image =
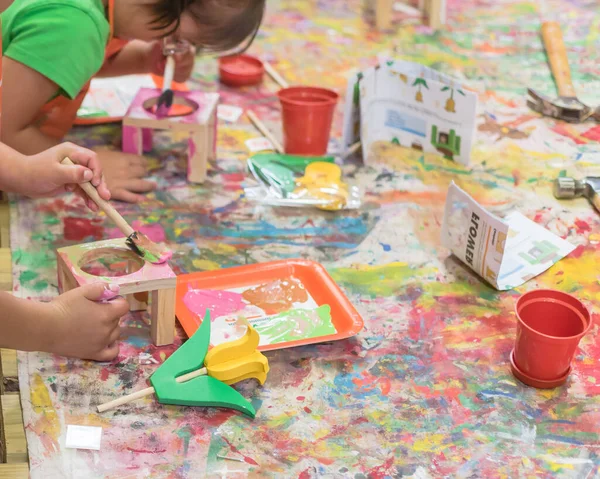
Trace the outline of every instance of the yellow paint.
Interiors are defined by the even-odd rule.
[[[438,452],[446,447],[442,443],[445,436],[442,434],[428,434],[427,436],[414,442],[412,449],[416,452]]]
[[[588,376],[587,381],[594,384],[596,383],[596,378],[592,376]]]
[[[36,414],[41,417],[37,424],[41,426],[42,432],[48,435],[55,441],[60,434],[61,428],[59,419],[55,410],[47,388],[40,374],[33,374],[31,385],[31,394],[30,396],[31,404]]]
[[[237,253],[237,249],[233,246],[223,243],[218,243],[215,248],[213,246],[213,251],[217,254],[235,254]]]
[[[256,378],[262,385],[266,380],[267,374],[269,370],[268,360],[262,353],[257,350],[260,339],[258,332],[247,323],[247,327],[246,334],[241,338],[237,340],[221,344],[211,349],[207,354],[204,361],[206,367],[209,375],[229,385],[236,383],[249,378]]]
[[[347,185],[341,180],[342,172],[340,167],[336,164],[324,162],[315,162],[310,164],[306,167],[304,176],[300,178],[296,181],[296,188],[293,193],[299,197],[327,201],[327,204],[318,206],[321,210],[340,210],[347,204],[349,197],[349,193]]]
[[[217,262],[209,260],[194,259],[192,262],[193,266],[198,270],[201,270],[208,271],[220,269],[220,265]]]

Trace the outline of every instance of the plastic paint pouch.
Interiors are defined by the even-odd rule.
[[[259,203],[272,206],[315,207],[324,210],[332,211],[359,208],[361,203],[358,188],[349,185],[343,180],[341,168],[335,164],[333,157],[322,157],[287,155],[268,153],[254,155],[248,161],[248,167],[255,180],[259,183],[259,187],[250,187],[245,189],[246,197]]]

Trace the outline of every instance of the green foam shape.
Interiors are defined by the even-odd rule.
[[[197,377],[185,382],[179,383],[175,379],[180,376],[204,367],[204,360],[209,348],[211,323],[209,310],[207,310],[204,320],[194,335],[190,338],[164,362],[150,378],[150,382],[154,388],[159,402],[165,404],[228,408],[236,410],[254,418],[256,413],[254,407],[241,394],[231,387],[214,378],[207,375]]]

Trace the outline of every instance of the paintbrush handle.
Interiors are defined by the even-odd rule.
[[[289,84],[283,78],[268,62],[263,62],[264,68],[268,75],[283,89],[289,88]]]
[[[175,59],[173,55],[168,55],[166,59],[166,64],[164,73],[163,86],[163,92],[171,89],[174,75],[175,65]]]
[[[576,93],[572,81],[569,63],[561,29],[559,24],[554,21],[547,21],[542,24],[542,37],[549,61],[552,73],[556,83],[559,95],[563,97],[576,97]]]
[[[155,390],[152,386],[144,389],[100,405],[97,408],[98,412],[101,413],[106,411],[142,398],[154,394]],[[207,374],[207,369],[204,367],[183,375],[176,378],[176,382],[179,383],[185,382],[197,377],[202,376]]]
[[[83,190],[114,223],[123,234],[128,237],[134,233],[133,229],[111,204],[100,197],[95,187],[89,182],[78,184]],[[73,165],[75,164],[67,157],[61,161],[66,165]]]
[[[253,111],[247,109],[246,113],[248,117],[257,129],[267,138],[268,138],[273,145],[275,149],[278,153],[284,153],[284,149],[282,145],[278,141],[269,130],[260,120]]]

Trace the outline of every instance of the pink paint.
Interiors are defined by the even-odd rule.
[[[204,290],[197,290],[190,287],[185,295],[183,299],[184,303],[189,310],[203,317],[207,309],[210,310],[212,320],[222,316],[234,313],[243,309],[245,305],[240,294],[226,291]]]
[[[136,127],[128,126],[122,126],[122,151],[125,153],[135,154],[139,155],[143,153],[139,149],[139,142],[138,136],[140,133],[140,129]]]
[[[102,295],[100,296],[99,301],[108,301],[115,298],[119,295],[120,290],[120,286],[117,284],[109,284],[111,285],[106,285]]]
[[[142,147],[144,152],[148,152],[152,150],[153,146],[153,130],[149,128],[145,128],[143,129],[142,130],[142,139],[143,147]]]

